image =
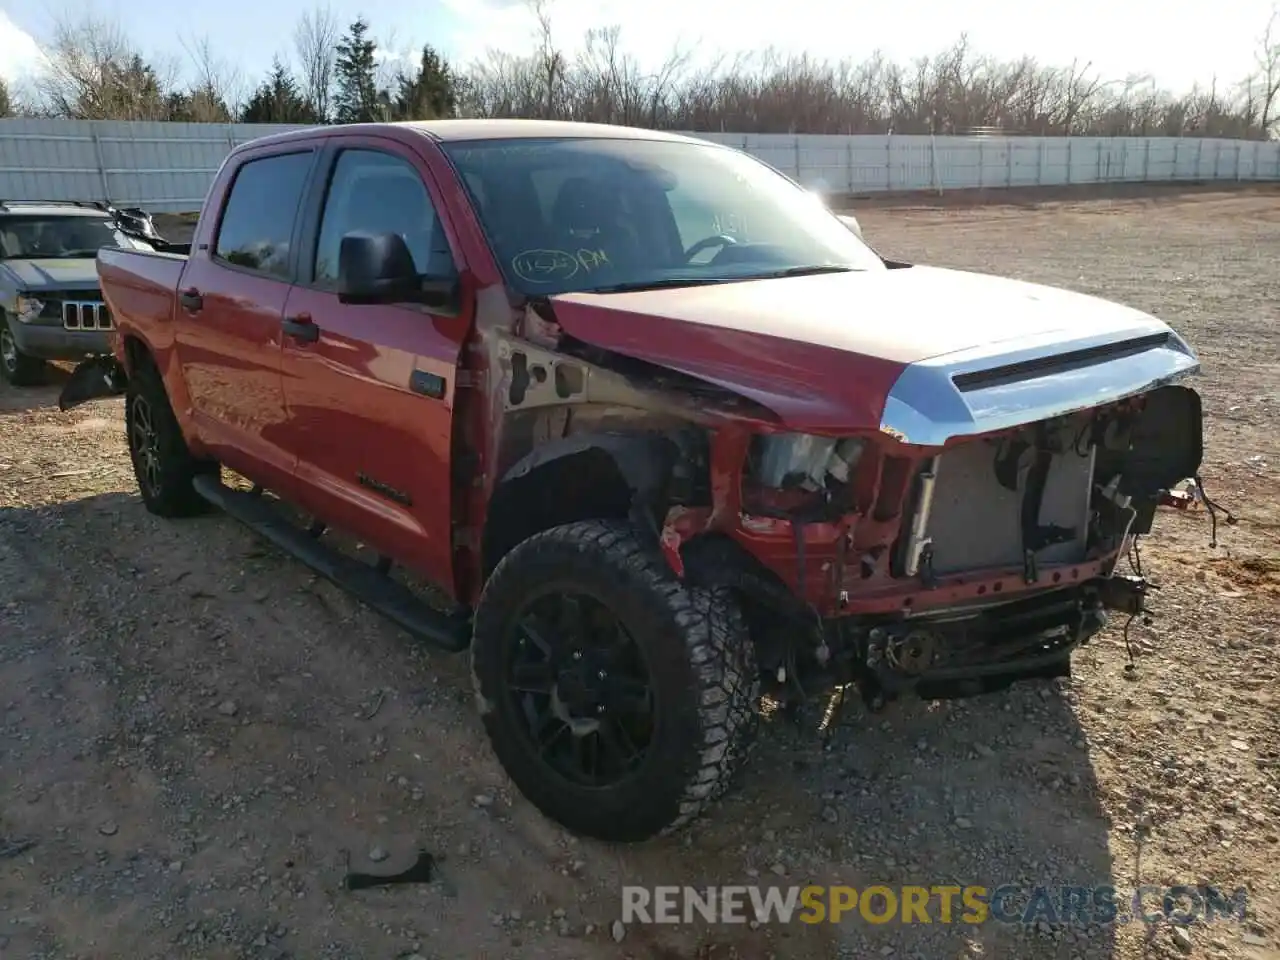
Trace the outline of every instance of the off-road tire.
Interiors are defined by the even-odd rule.
[[[496,755],[515,785],[539,810],[574,833],[611,842],[637,842],[684,828],[727,790],[749,744],[758,716],[759,678],[754,651],[741,614],[729,590],[689,589],[675,577],[663,557],[626,522],[591,520],[554,527],[519,544],[498,565],[485,587],[477,610],[471,651],[473,679],[484,724]],[[630,780],[597,789],[574,784],[531,754],[505,684],[505,652],[514,619],[531,593],[551,582],[598,599],[618,618],[643,652],[658,716],[646,758]]]
[[[717,607],[728,621],[724,628],[726,635],[738,638],[738,642],[747,649],[747,658],[737,666],[739,670],[750,671],[749,699],[745,708],[737,711],[738,719],[730,729],[724,764],[726,775],[716,780],[709,799],[711,803],[719,800],[733,788],[754,751],[759,728],[760,676],[754,647],[743,611],[734,592],[724,586],[694,591]]]
[[[42,359],[28,355],[18,350],[11,326],[13,322],[7,313],[0,313],[0,377],[13,386],[21,387],[42,385],[47,381],[48,364]]]
[[[140,493],[148,511],[164,518],[189,517],[209,512],[212,508],[194,489],[192,482],[197,475],[215,473],[220,469],[218,462],[194,457],[185,441],[169,400],[159,371],[149,356],[140,359],[128,381],[125,394],[126,439]],[[155,461],[154,482],[149,477],[134,426],[143,409],[147,411],[154,436],[153,450]]]

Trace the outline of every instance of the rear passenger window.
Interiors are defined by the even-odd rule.
[[[375,150],[351,149],[341,152],[334,167],[324,207],[315,258],[315,283],[322,287],[334,287],[338,279],[338,258],[343,237],[351,232],[396,233],[404,239],[419,274],[448,277],[456,270],[442,225],[418,170],[402,158]]]
[[[262,158],[246,162],[236,174],[224,211],[215,247],[215,257],[232,264],[288,280],[290,244],[294,224],[312,159],[312,152],[306,151]]]

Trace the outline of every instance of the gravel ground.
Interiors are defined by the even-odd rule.
[[[1208,429],[1207,489],[1242,518],[1211,550],[1206,514],[1163,512],[1142,557],[1159,590],[1155,623],[1131,628],[1138,669],[1129,675],[1119,626],[1077,654],[1075,677],[956,704],[901,704],[874,718],[853,707],[827,747],[808,730],[771,723],[741,788],[687,835],[625,850],[569,838],[516,795],[491,757],[473,708],[465,662],[415,648],[395,629],[224,517],[165,523],[145,513],[136,494],[123,441],[119,399],[58,414],[55,387],[0,392],[0,958],[598,958],[995,958],[1280,957],[1280,698],[1276,694],[1280,583],[1280,190],[1225,193],[938,208],[870,204],[859,210],[867,237],[891,255],[1062,285],[1126,302],[1170,320],[1202,352]],[[622,885],[765,883],[876,884],[1212,884],[1251,891],[1247,922],[1088,928],[886,924],[616,927]],[[437,882],[356,893],[341,889],[343,869],[406,867],[420,845],[442,860]]]

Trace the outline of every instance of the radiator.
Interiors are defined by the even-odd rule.
[[[1032,459],[1031,451],[1024,454],[1018,473],[1017,492],[1006,489],[997,479],[994,467],[1002,446],[998,441],[984,440],[960,444],[943,453],[938,459],[932,501],[923,534],[930,540],[932,571],[945,574],[990,567],[1021,566],[1024,562],[1021,526],[1021,504]],[[1064,429],[1066,451],[1052,456],[1039,517],[1040,524],[1074,529],[1075,538],[1043,548],[1035,554],[1038,563],[1071,563],[1083,561],[1086,548],[1094,457],[1093,448],[1081,439],[1082,454],[1074,449],[1073,441],[1087,421],[1081,418]]]

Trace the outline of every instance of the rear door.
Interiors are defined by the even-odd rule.
[[[297,283],[288,296],[284,315],[297,335],[286,335],[282,355],[284,398],[288,422],[288,449],[295,459],[299,502],[318,516],[442,584],[452,584],[452,526],[451,453],[453,406],[460,349],[471,323],[469,297],[461,315],[445,315],[416,304],[360,306],[339,303],[336,292],[341,237],[351,231],[396,232],[405,238],[420,273],[457,273],[461,258],[450,226],[442,216],[439,192],[419,151],[432,148],[424,137],[420,148],[388,138],[334,136],[324,155],[308,209],[306,248]]]
[[[300,210],[320,145],[292,142],[249,153],[232,169],[224,169],[219,179],[230,188],[216,186],[209,196],[224,198],[221,210],[206,212],[180,285],[175,328],[176,352],[189,393],[195,427],[206,446],[226,465],[282,493],[293,489],[294,456],[284,443],[285,406],[280,372],[283,312],[297,268],[297,232],[301,223]]]

